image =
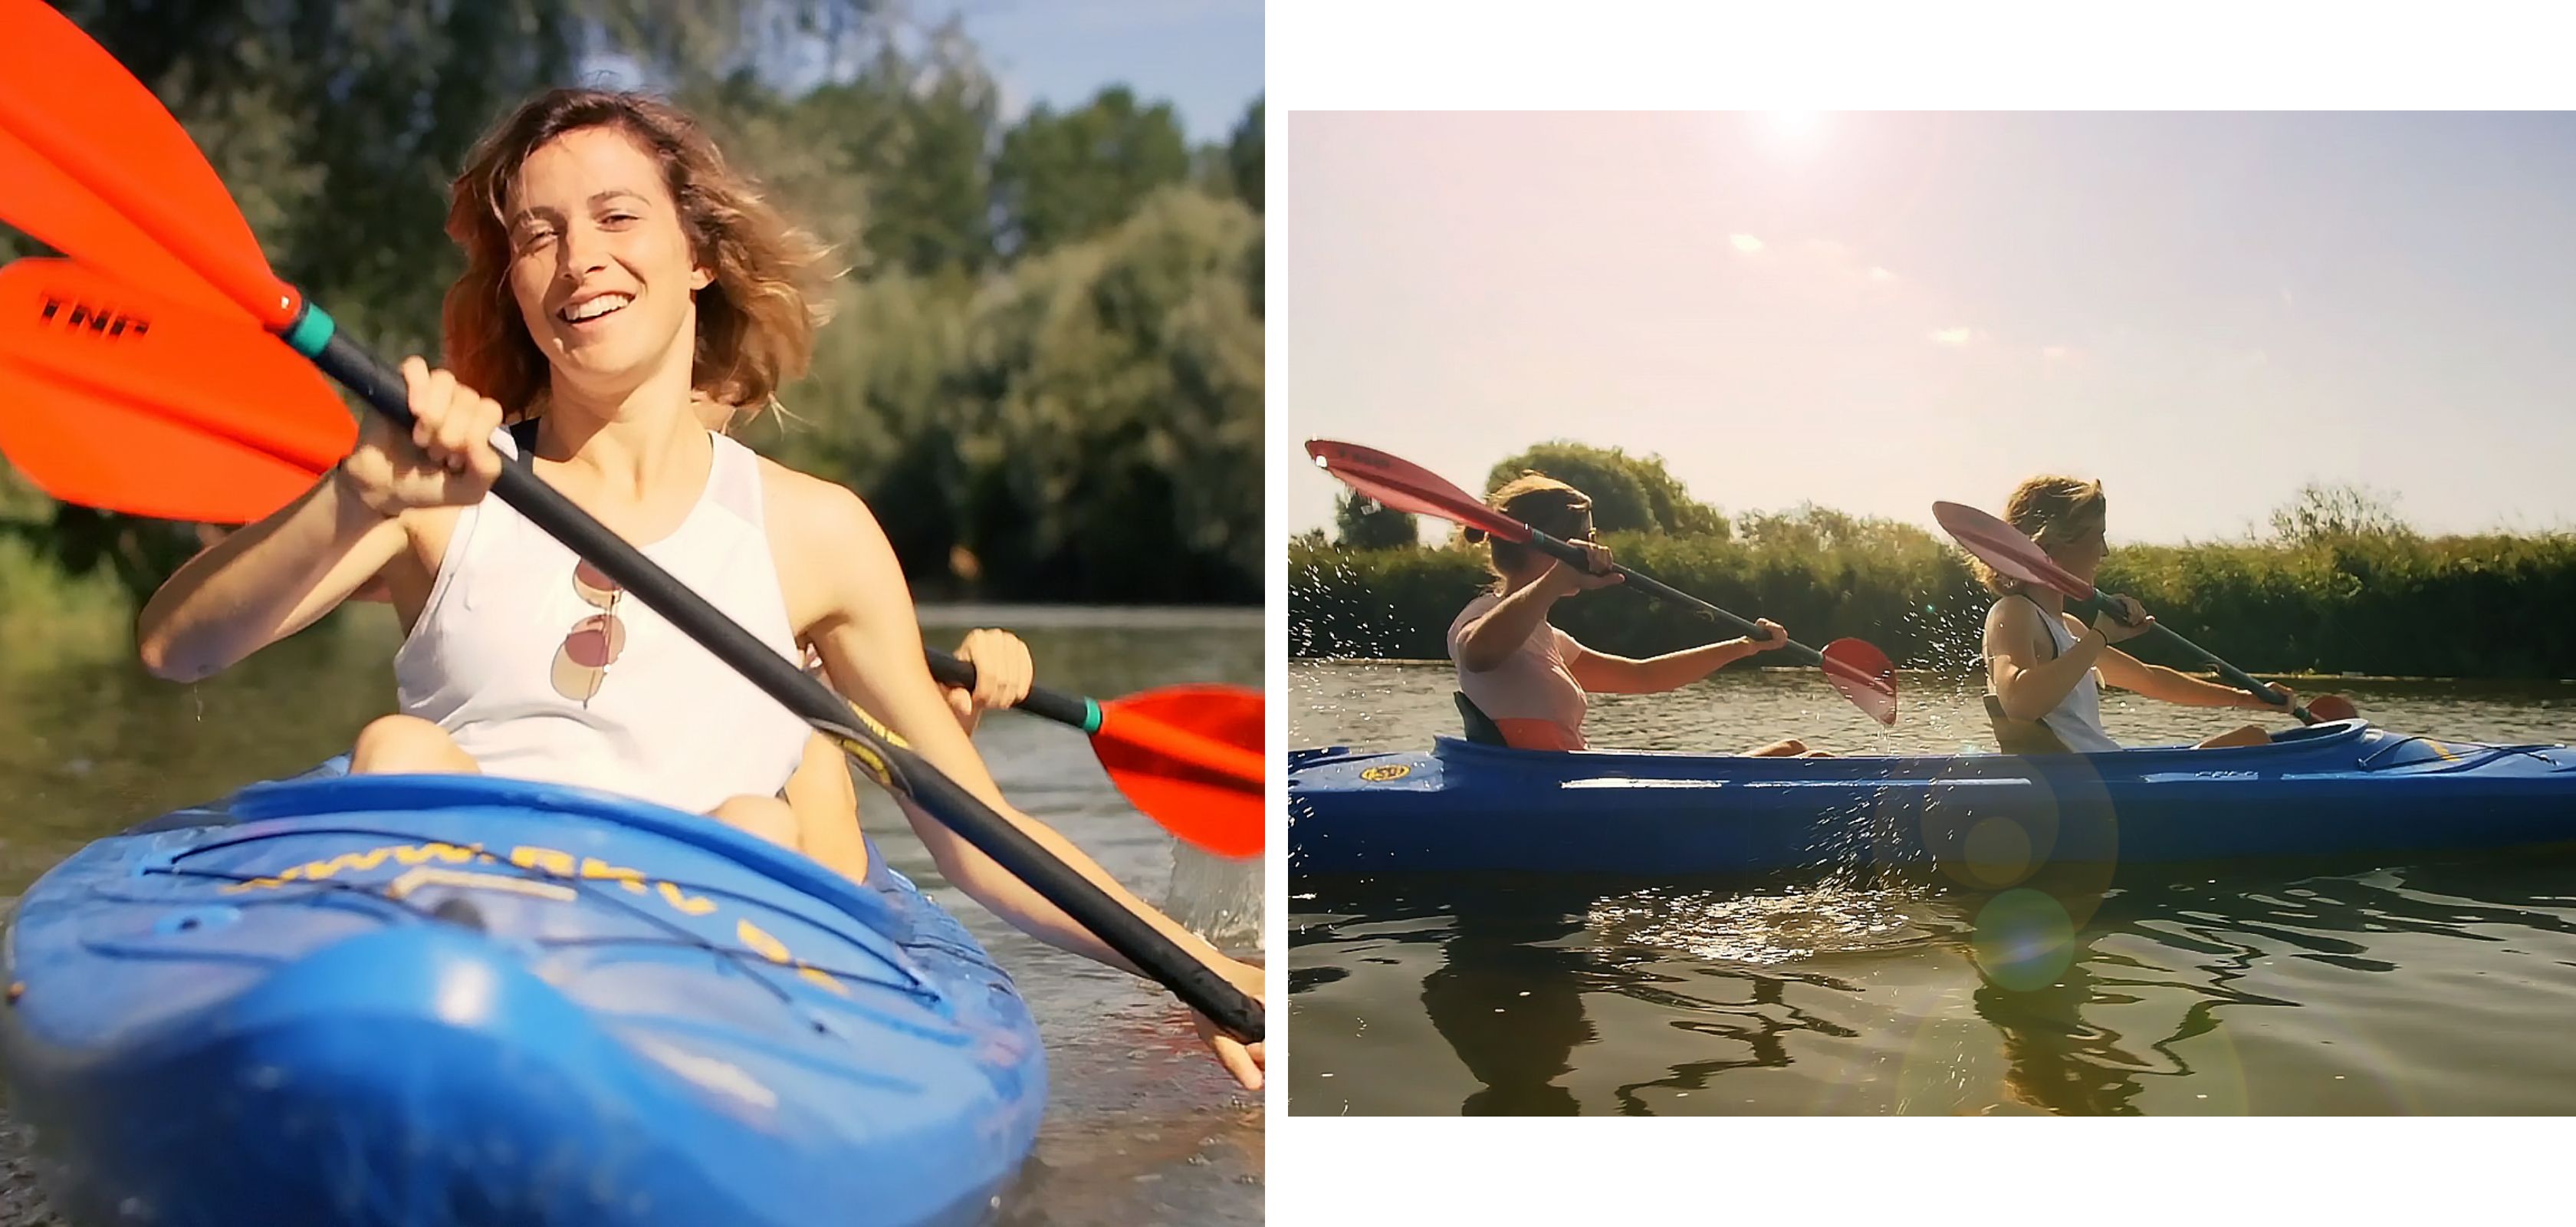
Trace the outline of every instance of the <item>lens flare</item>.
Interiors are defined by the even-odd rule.
[[[2017,888],[2000,893],[1984,905],[1973,924],[1972,948],[1979,971],[1995,985],[2017,991],[2031,991],[2054,983],[2070,966],[2075,944],[2075,926],[2066,909],[2052,896],[2036,889]]]

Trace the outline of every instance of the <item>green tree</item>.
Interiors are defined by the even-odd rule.
[[[1025,261],[979,303],[965,368],[951,384],[953,411],[970,424],[962,444],[968,472],[964,543],[996,578],[993,596],[1067,599],[1258,600],[1262,581],[1262,331],[1235,270],[1261,222],[1238,204],[1177,187],[1157,195],[1114,233]]]
[[[1191,157],[1183,130],[1169,103],[1141,105],[1127,86],[1112,86],[1082,107],[1060,114],[1041,103],[1004,135],[993,169],[994,202],[1005,218],[1006,242],[1015,253],[1034,253],[1102,233],[1135,213],[1140,203],[1160,188],[1188,180]]]
[[[1227,160],[1236,197],[1257,213],[1263,211],[1266,160],[1264,150],[1264,98],[1256,97],[1233,131],[1227,147]]]
[[[1682,484],[1667,472],[1661,456],[1631,457],[1619,448],[1602,448],[1561,439],[1540,444],[1497,464],[1489,473],[1487,490],[1495,489],[1526,471],[1535,470],[1582,490],[1592,501],[1595,527],[1602,533],[1637,530],[1724,538],[1730,530],[1726,519],[1713,508],[1690,498]]]
[[[1263,98],[1255,97],[1223,143],[1208,146],[1199,154],[1203,165],[1200,175],[1201,185],[1212,194],[1236,198],[1258,214],[1264,209]]]
[[[981,272],[995,263],[989,147],[997,130],[998,88],[954,18],[932,32],[917,56],[889,40],[849,79],[823,85],[785,106],[776,163],[828,166],[821,176],[825,190],[852,193],[864,201],[864,226],[852,228],[854,264],[869,271]],[[751,162],[775,183],[783,179],[769,161]],[[787,197],[801,205],[814,191],[806,188]]]
[[[1418,545],[1418,520],[1413,514],[1391,508],[1351,491],[1346,491],[1337,498],[1335,522],[1340,543],[1348,549],[1410,548]]]
[[[2290,502],[2274,510],[2269,517],[2274,540],[2284,544],[2301,545],[2359,538],[2412,538],[2415,532],[2396,512],[2392,500],[2355,485],[2322,485],[2313,483],[2302,486]]]
[[[1875,550],[1901,554],[1938,546],[1938,539],[1918,527],[1887,519],[1860,517],[1807,502],[1792,510],[1778,513],[1745,512],[1736,517],[1736,532],[1747,544],[1790,555],[1816,555],[1839,549]]]

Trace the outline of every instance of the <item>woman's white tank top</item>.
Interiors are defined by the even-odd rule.
[[[459,514],[426,606],[394,659],[400,711],[438,724],[488,774],[599,788],[702,814],[731,796],[778,794],[800,761],[808,730],[802,721],[629,594],[616,591],[569,550],[493,496]],[[726,436],[711,434],[714,455],[706,487],[681,526],[640,552],[791,662],[800,658],[765,529],[760,463],[755,453]],[[514,453],[534,440],[524,429],[512,441]]]
[[[2071,752],[2096,753],[2114,751],[2120,748],[2103,727],[2099,710],[2100,689],[2097,671],[2088,669],[2066,698],[2054,709],[2042,716],[2041,720]],[[2075,637],[2059,616],[2042,609],[2041,616],[2057,655],[2061,656],[2075,646]]]

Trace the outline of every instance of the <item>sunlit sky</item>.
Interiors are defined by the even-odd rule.
[[[902,47],[918,48],[918,35],[955,15],[994,79],[1004,122],[1015,122],[1037,103],[1062,111],[1080,107],[1109,85],[1125,84],[1145,103],[1169,103],[1192,143],[1224,141],[1264,89],[1264,14],[1261,0],[916,0],[908,6]],[[773,83],[792,92],[809,89],[833,71],[818,39],[791,40],[762,64]],[[619,54],[585,58],[578,73],[621,86],[649,85],[631,59]]]
[[[2193,114],[1302,114],[1289,117],[1288,434],[1361,441],[1423,464],[1476,492],[1493,463],[1551,436],[1660,454],[1693,494],[1730,512],[1813,503],[1931,526],[1929,504],[1945,498],[1997,508],[2017,480],[2047,470],[2101,478],[2109,489],[2115,542],[2218,538],[2249,532],[2307,481],[2366,485],[2427,531],[2576,528],[2576,225],[2576,117],[2543,115]],[[1301,463],[1290,467],[1290,531],[1329,524],[1339,483]]]
[[[917,0],[915,11],[927,17],[963,12],[965,29],[982,50],[1001,87],[1006,107],[1014,116],[1040,100],[1060,110],[1081,105],[1108,83],[1126,82],[1145,100],[1171,102],[1193,142],[1224,140],[1264,86],[1263,4],[1259,0]]]

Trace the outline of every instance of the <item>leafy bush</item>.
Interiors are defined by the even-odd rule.
[[[2134,596],[2170,628],[2250,671],[2492,678],[2576,678],[2576,534],[2429,537],[2385,531],[2317,534],[2300,543],[2228,543],[2117,548],[2105,563],[2101,587]],[[1745,617],[1770,616],[1813,647],[1843,635],[1869,639],[1907,668],[1971,669],[1989,596],[1973,582],[1959,552],[1919,529],[1809,508],[1789,516],[1738,516],[1742,540],[1629,533],[1609,538],[1621,562]],[[1290,648],[1293,655],[1444,658],[1443,635],[1458,610],[1486,580],[1480,553],[1462,548],[1351,551],[1307,541],[1290,546]],[[1558,604],[1554,622],[1588,644],[1630,656],[1659,653],[1733,634],[1688,610],[1610,588]],[[2190,664],[2149,644],[2140,653],[2157,663]]]

